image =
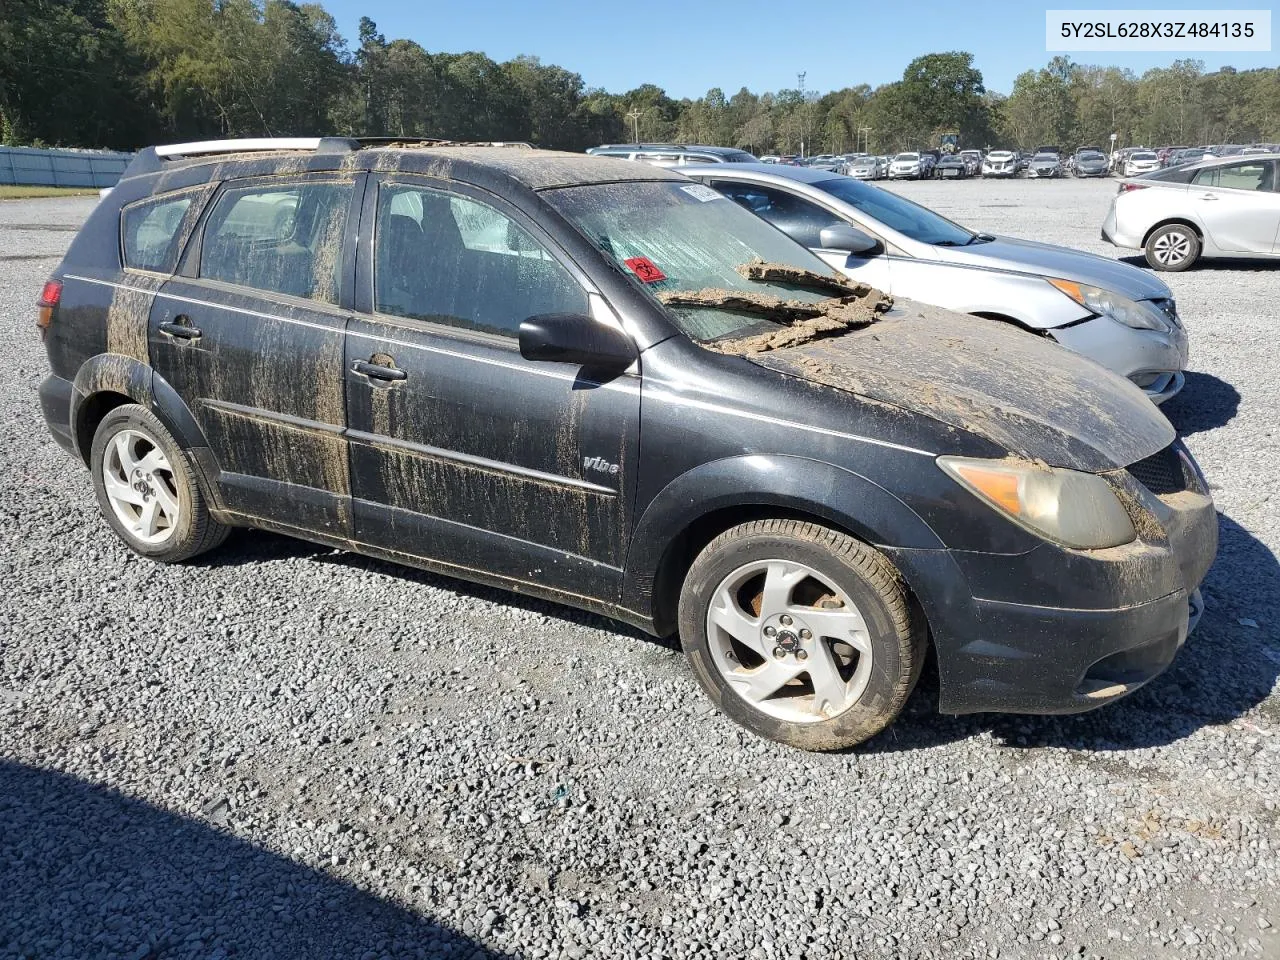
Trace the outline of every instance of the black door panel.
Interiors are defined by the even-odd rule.
[[[314,179],[303,181],[254,180],[229,183],[211,205],[202,227],[199,268],[169,279],[162,288],[151,311],[149,345],[154,368],[184,399],[207,439],[220,471],[216,481],[223,504],[234,513],[347,538],[352,534],[349,463],[345,437],[344,337],[349,311],[341,307],[342,239],[355,223],[363,184],[356,180]],[[200,278],[200,273],[234,277],[236,282]]]
[[[639,380],[630,373],[599,383],[573,365],[524,360],[514,337],[521,321],[539,312],[589,312],[588,292],[531,223],[496,198],[462,187],[444,191],[440,181],[406,182],[371,185],[361,235],[357,285],[375,310],[349,321],[346,350],[347,417],[356,537],[469,570],[480,570],[581,595],[616,600],[629,525],[639,424]],[[381,234],[375,229],[374,210],[386,220]]]

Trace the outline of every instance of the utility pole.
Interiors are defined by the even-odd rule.
[[[634,108],[625,115],[632,120],[633,128],[634,143],[638,146],[640,142],[639,133],[639,119],[646,111]]]
[[[867,126],[857,128],[858,141],[856,149],[862,150],[863,144],[865,134],[865,152],[870,154],[870,138],[871,128]]]
[[[805,78],[808,72],[798,72],[798,87],[801,98],[801,127],[800,156],[802,160],[805,156],[805,143],[808,132],[808,121],[804,90]]]

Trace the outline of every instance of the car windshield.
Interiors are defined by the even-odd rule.
[[[852,206],[873,220],[916,241],[929,244],[955,246],[968,244],[975,238],[974,233],[948,220],[928,209],[898,195],[847,177],[838,177],[816,182],[813,186]]]
[[[1147,161],[1156,160],[1157,158],[1156,154],[1152,152],[1139,152],[1131,155],[1130,159],[1137,161]]]
[[[894,157],[895,161],[901,161],[906,162],[917,161],[919,158],[919,154],[913,153],[901,153]]]
[[[1105,159],[1100,153],[1090,151],[1077,154],[1077,159],[1084,161],[1099,161]]]
[[[1004,151],[994,151],[988,154],[988,159],[1005,160],[1012,158],[1013,156],[1012,152]]]
[[[664,181],[585,185],[544,191],[541,195],[624,273],[649,294],[690,293],[711,289],[747,292],[809,302],[831,298],[832,290],[807,289],[791,284],[747,280],[736,268],[757,260],[790,265],[841,283],[842,279],[813,254],[762,219],[703,184]],[[700,306],[666,306],[680,330],[695,340],[708,341],[742,336],[777,327],[758,313]]]
[[[1034,156],[1034,160],[1039,161],[1052,161],[1056,162],[1058,158],[1057,154],[1047,153],[1038,153]]]

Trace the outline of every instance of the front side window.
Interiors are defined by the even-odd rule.
[[[184,217],[193,204],[193,196],[186,196],[150,201],[127,208],[123,214],[124,256],[125,266],[130,268],[172,274],[178,260],[181,229]]]
[[[713,186],[723,194],[774,225],[808,248],[821,248],[820,232],[824,229],[840,222],[836,215],[818,205],[779,189],[748,183],[716,181]]]
[[[531,233],[495,208],[464,196],[415,185],[384,184],[379,190],[374,249],[375,308],[378,312],[514,337],[522,321],[540,314],[589,312],[585,290]]]
[[[323,181],[230,188],[222,193],[206,224],[200,259],[200,276],[260,290],[337,304],[342,255],[342,244],[353,185]]]

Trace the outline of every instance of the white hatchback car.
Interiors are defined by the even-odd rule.
[[[1229,157],[1169,168],[1122,182],[1102,226],[1102,238],[1116,246],[1143,249],[1148,263],[1157,270],[1184,271],[1202,257],[1261,258],[1280,257],[1280,153],[1266,156]]]

